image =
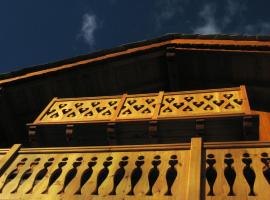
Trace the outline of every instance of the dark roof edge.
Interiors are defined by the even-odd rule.
[[[249,35],[239,35],[217,34],[202,35],[198,34],[186,34],[172,33],[168,33],[168,34],[155,38],[149,40],[145,40],[126,44],[116,47],[102,50],[88,54],[81,55],[50,63],[37,65],[10,72],[8,73],[0,74],[0,80],[11,78],[29,73],[41,70],[52,68],[57,66],[75,62],[86,59],[94,58],[108,54],[123,51],[128,49],[152,44],[174,39],[199,39],[227,40],[250,41],[270,41],[270,35],[259,35],[255,36]]]

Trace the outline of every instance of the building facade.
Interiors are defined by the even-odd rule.
[[[3,75],[0,81],[1,90],[0,103],[2,114],[0,123],[1,129],[0,140],[0,199],[191,199],[269,199],[270,193],[270,70],[270,38],[266,36],[212,35],[191,35],[171,34],[156,39],[125,45],[119,47],[40,66],[33,67]]]

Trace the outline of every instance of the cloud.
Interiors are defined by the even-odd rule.
[[[193,29],[193,33],[198,34],[217,34],[221,32],[220,27],[217,26],[216,20],[214,15],[215,15],[216,10],[216,6],[213,4],[205,4],[202,9],[199,13],[199,17],[202,19],[203,23],[204,24],[200,25]]]
[[[83,37],[84,41],[92,48],[95,43],[95,36],[94,34],[97,28],[98,28],[97,19],[95,15],[89,14],[88,13],[83,15],[83,19],[82,24],[81,31],[79,35],[79,36]]]
[[[184,9],[183,10],[182,4],[187,0],[161,0],[157,1],[158,12],[157,12],[155,17],[156,19],[156,24],[157,28],[161,28],[165,22],[170,20],[173,19],[176,15],[180,13],[180,14],[183,13]]]
[[[231,23],[234,17],[237,13],[240,7],[238,2],[230,0],[228,0],[226,5],[225,8],[225,14],[223,20],[223,26],[225,26]]]
[[[223,28],[227,28],[225,27],[235,22],[235,19],[237,19],[239,23],[239,19],[241,21],[244,17],[243,12],[247,10],[247,8],[246,1],[244,1],[226,0],[225,5],[225,11],[224,16],[221,23],[222,23]]]
[[[259,34],[263,35],[270,34],[270,22],[260,22],[256,24],[249,24],[244,27],[244,32],[245,34],[249,34],[253,35],[255,34]]]

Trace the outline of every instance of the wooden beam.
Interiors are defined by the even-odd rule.
[[[116,121],[116,119],[120,113],[123,106],[125,102],[128,95],[129,94],[125,93],[122,95],[122,97],[116,109],[114,114],[111,119],[112,122]]]
[[[244,107],[245,114],[251,114],[250,106],[247,93],[246,90],[246,89],[245,85],[241,85],[240,88],[241,93],[243,100],[243,105],[244,103],[243,107]]]
[[[190,157],[189,170],[188,180],[187,191],[187,200],[200,200],[201,194],[201,167],[202,147],[202,139],[200,138],[192,138],[191,141]]]
[[[156,120],[158,117],[160,109],[164,94],[164,91],[160,91],[158,95],[157,100],[156,106],[154,110],[153,117],[152,115],[152,120]]]
[[[11,148],[4,156],[0,161],[0,178],[4,172],[8,166],[9,166],[16,156],[18,151],[19,151],[22,145],[20,144],[14,144]]]
[[[269,51],[265,50],[266,51],[261,50],[257,50],[239,49],[221,49],[227,47],[223,45],[220,49],[219,49],[215,47],[213,49],[209,48],[193,48],[187,47],[189,48],[183,48],[179,47],[175,48],[177,54],[178,53],[182,53],[184,51],[189,51],[206,52],[224,52],[235,53],[233,52],[240,53],[253,53],[269,55],[270,53]]]

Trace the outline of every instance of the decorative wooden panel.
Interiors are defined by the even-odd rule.
[[[136,95],[138,96],[133,96],[127,97],[125,102],[119,114],[118,119],[133,119],[150,118],[150,120],[153,116],[156,105],[158,100],[157,97],[159,96],[155,95],[150,95],[142,96]]]
[[[189,116],[200,115],[227,114],[240,113],[244,113],[244,107],[243,100],[244,98],[239,90],[227,90],[223,91],[215,91],[211,92],[202,91],[194,93],[186,92],[188,93],[181,93],[165,94],[162,103],[160,112],[158,117],[168,117]]]
[[[182,149],[181,145],[176,145],[168,146],[166,151],[165,146],[138,146],[134,148],[121,148],[117,150],[112,147],[110,151],[100,148],[70,148],[60,150],[54,149],[22,149],[9,167],[0,179],[0,195],[2,199],[97,199],[145,199],[180,199],[186,197],[187,183],[187,173],[189,166],[189,149]]]
[[[110,120],[114,114],[118,104],[121,98],[117,98],[111,97],[113,98],[93,99],[85,99],[81,100],[79,99],[66,100],[56,99],[50,107],[43,115],[41,119],[42,122],[63,122],[61,121],[67,122],[80,121],[78,122],[85,121],[89,121]]]
[[[126,120],[136,121],[143,120],[156,120],[170,118],[203,117],[219,116],[246,114],[250,114],[250,110],[245,88],[243,85],[237,88],[228,88],[196,91],[180,92],[166,93],[162,92],[154,94],[148,94],[128,95],[105,97],[84,98],[62,99],[55,98],[51,102],[31,125],[60,123],[64,124],[71,123],[81,123],[121,121]]]

